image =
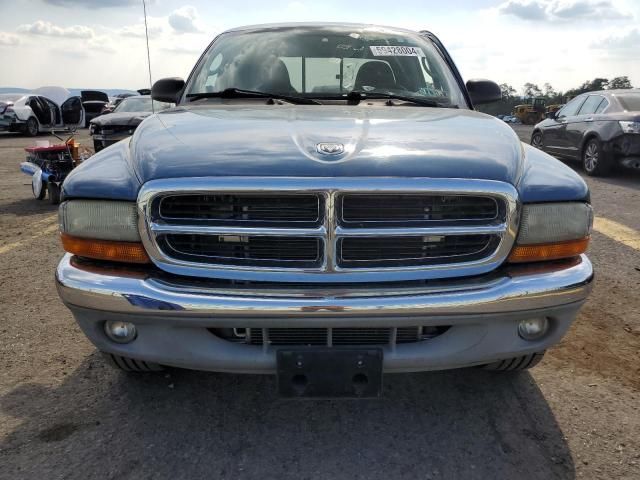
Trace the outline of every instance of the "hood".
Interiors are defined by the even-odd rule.
[[[132,146],[134,166],[142,182],[164,178],[213,176],[317,176],[322,177],[377,176],[490,179],[515,184],[520,173],[523,154],[521,143],[513,130],[502,121],[475,111],[426,107],[366,106],[214,105],[171,109],[154,115],[143,122],[133,135]],[[343,146],[344,153],[329,155],[318,153],[319,143],[339,144]]]
[[[109,126],[113,125],[124,126],[137,126],[147,117],[151,115],[151,112],[123,112],[121,113],[115,112],[113,113],[105,114],[91,120],[91,123],[95,124],[98,126]]]
[[[32,93],[39,96],[43,96],[51,100],[55,103],[60,106],[71,96],[70,92],[66,88],[54,86],[47,86],[38,88],[32,91]]]
[[[109,100],[108,95],[104,92],[98,91],[84,90],[80,92],[81,94],[81,98],[83,102],[94,101],[108,102]]]

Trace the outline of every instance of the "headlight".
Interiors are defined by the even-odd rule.
[[[619,121],[620,126],[625,134],[640,134],[640,122],[632,121]]]
[[[96,131],[96,125],[94,123],[90,123],[89,132],[90,135],[94,135],[95,131]]]
[[[141,243],[137,225],[137,211],[135,203],[129,202],[98,200],[71,200],[61,204],[59,211],[59,221],[63,246],[65,250],[79,256],[95,259],[139,263],[148,263],[149,259]]]
[[[524,205],[519,233],[516,241],[516,245],[512,251],[509,258],[510,262],[525,262],[560,259],[575,256],[585,252],[587,248],[593,220],[592,208],[588,203],[564,202],[562,203],[536,204]]]

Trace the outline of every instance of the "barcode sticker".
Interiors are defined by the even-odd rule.
[[[370,46],[371,51],[374,56],[407,56],[424,57],[424,53],[421,48],[417,47],[403,46]]]

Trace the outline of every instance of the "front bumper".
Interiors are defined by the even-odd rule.
[[[92,136],[94,143],[94,147],[100,147],[100,149],[103,149],[114,144],[131,136],[131,134],[127,132],[121,132],[123,133],[105,134],[93,134]]]
[[[166,365],[204,370],[254,373],[275,373],[277,347],[236,344],[213,335],[207,328],[242,327],[354,327],[451,326],[444,334],[427,341],[384,347],[384,371],[391,372],[445,369],[480,364],[543,350],[559,341],[567,330],[590,291],[593,277],[592,266],[586,256],[570,261],[544,265],[511,267],[498,274],[471,279],[432,283],[418,287],[395,287],[358,289],[343,287],[323,287],[311,289],[243,288],[213,288],[201,283],[187,284],[151,276],[85,266],[66,254],[58,266],[56,277],[59,294],[91,341],[102,351]],[[125,345],[113,343],[104,334],[103,325],[106,320],[121,320],[135,323],[139,332],[137,340]],[[546,336],[536,341],[525,341],[516,334],[519,320],[540,316],[548,317],[551,327]]]

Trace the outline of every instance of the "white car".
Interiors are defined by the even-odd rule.
[[[21,132],[29,136],[35,136],[39,133],[53,129],[76,128],[84,125],[85,114],[80,97],[70,95],[69,91],[61,87],[42,87],[29,93],[7,94],[0,95],[0,131]],[[78,112],[71,116],[72,123],[66,123],[62,121],[64,111],[73,111]]]

